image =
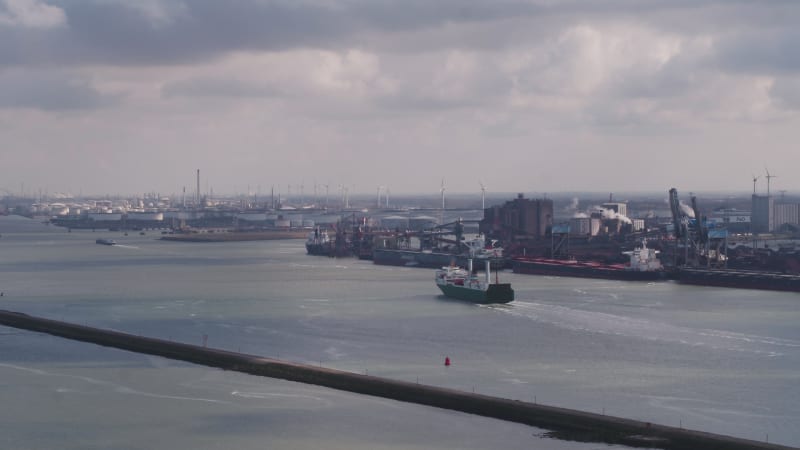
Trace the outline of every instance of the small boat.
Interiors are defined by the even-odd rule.
[[[113,246],[111,245],[116,245],[116,243],[114,240],[110,239],[97,239],[96,242],[96,244],[106,245]]]
[[[500,283],[496,278],[495,283],[491,283],[491,268],[490,261],[486,261],[486,273],[482,280],[472,271],[472,260],[468,259],[468,269],[455,266],[448,266],[436,271],[435,282],[444,295],[448,297],[480,303],[507,303],[514,300],[514,292],[509,283]]]

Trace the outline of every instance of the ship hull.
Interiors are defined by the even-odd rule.
[[[620,280],[629,281],[653,281],[666,279],[668,274],[664,271],[637,271],[608,265],[596,264],[568,263],[551,260],[532,260],[513,259],[512,263],[513,273],[541,275]]]
[[[514,292],[510,285],[506,283],[492,284],[488,286],[486,290],[477,289],[449,284],[437,284],[444,295],[448,297],[471,302],[484,304],[501,303],[507,303],[514,300]]]
[[[336,247],[335,243],[315,244],[306,243],[307,255],[327,256],[332,257],[349,257],[354,256],[351,250],[346,247]]]
[[[800,276],[794,275],[787,275],[774,273],[728,270],[692,269],[680,269],[677,274],[678,281],[683,284],[750,289],[800,292]]]
[[[332,243],[306,243],[307,254],[311,255],[330,256],[334,256],[334,251]]]
[[[445,253],[427,252],[422,252],[410,250],[382,249],[373,249],[373,263],[381,265],[403,266],[431,268],[439,268],[453,264],[465,266],[466,258],[460,258],[455,255]]]
[[[469,256],[454,255],[448,253],[428,252],[424,252],[409,250],[383,249],[373,249],[372,254],[373,264],[386,265],[428,268],[439,268],[452,265],[456,265],[464,267],[468,264]],[[490,258],[493,267],[502,268],[506,266],[506,259],[500,258]],[[474,261],[484,261],[484,259],[474,259]]]

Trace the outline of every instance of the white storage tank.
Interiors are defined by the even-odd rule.
[[[198,213],[191,211],[168,211],[164,213],[164,218],[169,219],[187,220],[196,218],[200,215]]]
[[[240,213],[236,214],[236,219],[243,220],[253,222],[262,222],[267,220],[267,214],[263,213]]]
[[[97,221],[120,221],[122,217],[122,213],[89,213],[88,216],[89,219]]]
[[[404,230],[408,229],[409,225],[409,221],[407,217],[394,215],[396,216],[388,216],[381,219],[380,220],[381,227],[387,229],[397,229]]]
[[[408,224],[409,229],[414,230],[421,230],[431,228],[437,225],[438,223],[437,219],[433,217],[427,216],[418,216],[409,219]]]
[[[132,221],[164,221],[164,214],[161,212],[129,212],[127,215],[127,220]]]

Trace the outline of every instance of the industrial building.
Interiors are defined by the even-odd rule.
[[[764,233],[771,232],[775,229],[774,222],[774,197],[768,196],[761,196],[753,193],[752,198],[751,224],[753,233]]]
[[[752,196],[752,216],[751,220],[753,233],[768,233],[780,230],[787,227],[792,227],[797,228],[800,224],[800,204],[786,202],[782,199],[777,199],[769,195],[765,196],[761,196],[754,194]]]
[[[774,231],[778,231],[784,228],[797,228],[800,223],[800,204],[794,203],[780,203],[780,202],[773,205],[773,215]]]
[[[489,207],[484,210],[484,217],[479,226],[480,232],[494,239],[500,239],[506,242],[515,238],[521,238],[536,239],[545,237],[548,233],[553,224],[553,201],[549,199],[527,199],[520,193],[515,199],[508,201],[503,205]]]
[[[601,219],[597,217],[574,217],[569,220],[569,232],[571,236],[595,236],[599,233],[601,224]]]
[[[751,232],[751,213],[748,211],[744,211],[733,209],[722,209],[713,212],[711,216],[707,218],[707,222],[710,227],[721,229],[725,229],[732,233],[747,233]]]

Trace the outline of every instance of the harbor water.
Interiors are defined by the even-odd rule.
[[[678,285],[675,281],[651,283],[536,276],[500,273],[501,281],[512,283],[517,300],[505,305],[476,305],[444,298],[434,284],[432,269],[377,266],[368,261],[306,256],[303,240],[214,243],[159,242],[157,233],[70,231],[15,217],[0,217],[0,308],[114,330],[438,386],[800,447],[800,298],[799,294]],[[511,423],[278,380],[249,376],[2,327],[0,331],[0,448],[516,448],[571,449],[625,448],[552,439],[546,431]],[[117,246],[95,245],[99,238],[115,239]]]

